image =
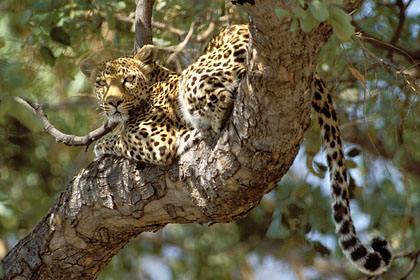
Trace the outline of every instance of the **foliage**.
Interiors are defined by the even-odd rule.
[[[348,41],[354,33],[355,29],[351,23],[352,17],[338,6],[342,4],[343,0],[314,0],[309,3],[309,5],[302,0],[293,2],[291,9],[292,13],[287,10],[280,8],[276,8],[275,11],[276,15],[280,18],[290,18],[294,21],[291,26],[291,30],[294,34],[298,28],[297,22],[299,21],[301,30],[307,32],[311,31],[315,26],[321,22],[326,21],[331,24],[337,37],[344,41]]]
[[[40,122],[25,109],[11,100],[13,96],[31,98],[44,105],[49,119],[64,132],[82,135],[101,124],[102,116],[93,109],[95,104],[89,87],[78,69],[79,62],[90,55],[99,61],[132,52],[135,1],[87,0],[17,0],[0,2],[0,163],[0,245],[5,244],[9,249],[35,226],[70,179],[93,159],[91,149],[68,147],[57,143],[41,131]],[[418,70],[407,57],[380,45],[372,45],[353,35],[350,18],[342,14],[338,1],[313,0],[307,7],[299,1],[291,1],[293,9],[276,9],[277,16],[294,18],[291,27],[295,32],[309,31],[325,19],[332,24],[336,35],[332,37],[319,56],[319,71],[334,95],[346,143],[346,152],[351,170],[354,201],[354,218],[361,233],[377,230],[389,239],[398,253],[420,248],[420,198],[419,179],[420,169],[418,88],[411,77],[418,77]],[[330,218],[329,193],[326,181],[325,163],[320,146],[318,126],[314,124],[307,136],[295,165],[276,190],[265,197],[260,205],[244,219],[228,225],[173,225],[154,235],[143,235],[134,240],[116,257],[101,275],[99,279],[164,279],[149,276],[153,274],[146,264],[148,259],[156,257],[175,279],[257,279],[268,260],[274,256],[276,265],[287,264],[291,272],[302,273],[309,279],[359,279],[360,275],[340,256]],[[154,43],[163,47],[159,59],[173,69],[185,67],[206,44],[197,38],[211,27],[212,21],[218,26],[229,23],[246,21],[244,10],[221,1],[164,0],[156,2],[154,13]],[[387,44],[399,32],[398,40],[391,44],[411,50],[420,48],[418,40],[420,14],[407,13],[401,30],[397,31],[401,19],[397,1],[368,0],[353,18],[358,32],[362,30]],[[397,259],[393,270],[383,279],[399,279],[410,264],[408,259]],[[176,45],[184,39],[193,20],[196,24],[194,35],[183,50],[172,56]],[[418,267],[411,275],[412,279],[420,278]],[[321,264],[324,259],[329,262],[328,270]]]

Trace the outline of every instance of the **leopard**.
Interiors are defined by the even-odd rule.
[[[94,86],[94,92],[99,102],[99,106],[104,112],[108,119],[109,123],[120,123],[121,125],[118,131],[114,134],[104,136],[97,141],[94,148],[94,152],[98,158],[106,154],[121,156],[140,162],[163,166],[171,164],[174,158],[183,152],[183,147],[189,146],[188,142],[197,139],[197,131],[186,126],[179,117],[176,94],[179,75],[168,69],[156,63],[157,51],[156,47],[152,45],[144,45],[135,56],[124,56],[98,63],[90,59],[83,60],[80,66],[82,72]]]
[[[136,160],[159,165],[169,165],[174,158],[184,153],[194,141],[211,137],[216,137],[225,129],[240,84],[246,76],[246,63],[248,55],[249,29],[247,24],[226,26],[211,39],[201,55],[182,72],[178,75],[155,63],[154,54],[153,47],[148,47],[149,51],[142,54],[142,50],[134,57],[112,60],[98,66],[90,62],[83,63],[82,72],[95,82],[95,93],[101,102],[110,120],[123,122],[122,129],[115,134],[100,140],[94,148],[97,155],[109,154],[120,155]],[[357,269],[369,275],[379,275],[387,271],[391,265],[393,257],[389,243],[383,237],[376,237],[371,240],[369,247],[363,245],[358,237],[351,217],[347,170],[337,116],[330,93],[321,78],[316,74],[312,76],[313,84],[313,98],[312,107],[317,114],[328,166],[331,190],[331,202],[332,214],[338,240],[344,254]],[[113,93],[112,86],[118,86],[118,93]]]

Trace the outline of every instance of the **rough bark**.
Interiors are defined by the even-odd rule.
[[[290,21],[286,19],[280,20],[275,16],[273,7],[287,4],[272,0],[256,1],[254,6],[246,5],[249,13],[251,36],[247,78],[243,81],[234,105],[232,115],[220,137],[211,145],[203,141],[180,157],[179,161],[167,167],[147,166],[116,157],[107,157],[93,162],[71,181],[46,216],[31,233],[19,242],[4,259],[5,279],[94,279],[118,251],[126,245],[130,239],[145,231],[157,231],[169,223],[217,222],[224,223],[233,221],[245,216],[259,203],[264,194],[272,190],[289,168],[298,152],[304,133],[310,122],[311,87],[310,83],[319,50],[331,34],[331,27],[323,23],[311,33],[298,32],[293,36],[290,32]],[[362,1],[348,1],[349,10],[355,7]]]
[[[155,0],[139,0],[137,4],[135,15],[135,34],[134,53],[136,53],[140,50],[141,46],[148,44],[153,44],[152,39],[152,26],[151,22],[153,7]]]

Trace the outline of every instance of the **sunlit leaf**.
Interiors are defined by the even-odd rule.
[[[350,168],[355,168],[357,167],[357,163],[351,160],[346,160],[345,162],[347,167]]]
[[[308,32],[312,30],[316,25],[318,23],[316,19],[313,17],[312,13],[311,13],[307,10],[306,12],[305,10],[305,15],[302,19],[301,17],[300,20],[301,27],[304,32]]]
[[[306,16],[306,11],[300,7],[298,6],[294,6],[293,8],[292,6],[292,11],[294,15],[300,19],[304,19]]]
[[[316,20],[320,22],[327,20],[329,16],[329,14],[327,6],[322,2],[318,0],[315,0],[311,2],[309,6],[309,9],[311,13]]]
[[[344,11],[340,8],[335,6],[333,6],[329,8],[329,12],[330,16],[328,20],[328,21],[333,27],[334,31],[338,38],[344,41],[348,41],[354,33],[355,29],[351,22],[352,19],[350,15],[349,15]]]
[[[356,69],[354,68],[349,66],[348,68],[350,72],[351,72],[353,76],[363,83],[365,86],[367,83],[366,78]]]

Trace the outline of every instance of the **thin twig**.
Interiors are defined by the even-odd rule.
[[[217,26],[215,22],[213,21],[211,22],[210,22],[208,27],[203,33],[198,36],[197,35],[196,41],[198,42],[202,42],[206,40],[207,38],[211,36],[216,29]]]
[[[404,280],[408,279],[409,275],[413,272],[416,267],[417,266],[420,254],[420,249],[416,250],[418,251],[409,252],[409,253],[398,254],[394,256],[394,259],[401,258],[409,258],[412,260],[409,268],[406,273],[400,280]]]
[[[169,57],[166,62],[167,64],[174,60],[179,54],[179,53],[183,51],[183,50],[187,45],[190,39],[193,34],[195,26],[196,23],[193,21],[190,26],[189,32],[188,32],[183,41],[176,46],[175,47],[173,52]]]
[[[106,123],[101,127],[89,133],[85,136],[81,136],[71,135],[63,133],[56,128],[51,124],[43,110],[42,105],[35,102],[18,97],[14,97],[13,100],[23,105],[28,108],[39,118],[40,118],[44,125],[44,130],[49,134],[54,137],[56,141],[64,144],[70,146],[89,146],[93,142],[97,140],[111,131],[119,124],[113,122],[112,124]]]
[[[405,57],[408,62],[414,64],[416,63],[416,60],[420,59],[420,49],[410,50],[403,48],[403,47],[385,42],[366,32],[354,21],[352,21],[352,23],[355,27],[358,32],[362,34],[360,37],[362,38],[364,42],[367,42],[374,46],[374,47],[379,48],[386,50],[390,52],[399,54]]]

